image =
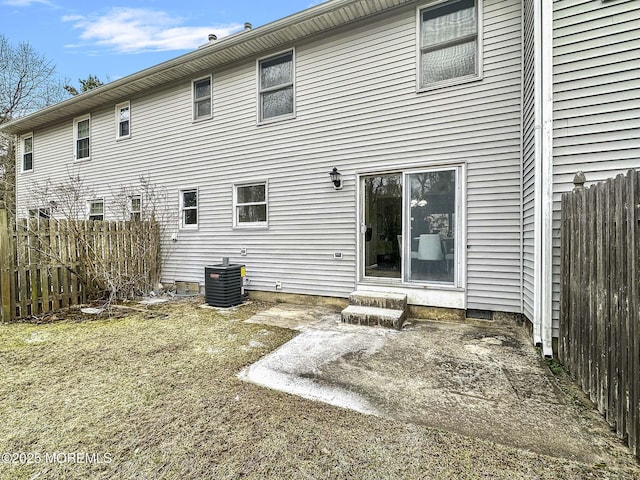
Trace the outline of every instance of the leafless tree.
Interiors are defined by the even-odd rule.
[[[4,35],[0,34],[0,125],[58,102],[69,96],[63,87],[63,82],[56,78],[55,65],[43,55],[35,51],[31,45],[25,42],[13,46]],[[1,195],[4,199],[9,212],[14,212],[15,200],[15,161],[13,139],[7,135],[0,135],[0,173],[2,181],[0,185]]]
[[[138,186],[124,185],[112,190],[110,213],[118,219],[118,223],[111,222],[108,226],[112,233],[114,228],[119,232],[131,231],[124,243],[111,243],[121,234],[111,235],[96,234],[96,229],[103,233],[107,225],[87,220],[87,201],[95,196],[95,191],[75,172],[67,175],[64,179],[35,185],[31,191],[32,211],[34,219],[17,221],[18,228],[28,230],[28,235],[22,235],[31,242],[22,250],[31,252],[32,257],[40,260],[44,258],[58,265],[63,265],[73,274],[77,276],[94,299],[101,299],[108,308],[115,300],[131,298],[156,288],[153,282],[159,281],[163,252],[170,244],[162,230],[168,225],[168,214],[166,192],[148,179],[141,176]],[[63,247],[50,241],[52,228],[64,232],[68,239],[68,247]],[[133,218],[131,204],[132,198],[140,198],[140,215]],[[40,215],[41,205],[45,205],[46,214]],[[70,264],[68,258],[76,258],[77,262]],[[150,268],[155,275],[149,275]]]

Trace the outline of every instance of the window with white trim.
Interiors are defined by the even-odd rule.
[[[93,221],[104,221],[104,199],[95,199],[88,202],[89,211],[88,220]]]
[[[130,220],[135,221],[140,221],[142,218],[142,197],[139,195],[134,195],[130,197]]]
[[[267,182],[254,182],[256,183],[234,185],[234,226],[267,226],[268,214],[268,195]]]
[[[211,118],[212,112],[211,76],[210,76],[193,81],[193,120],[201,120]]]
[[[291,118],[294,114],[294,99],[295,95],[294,86],[295,69],[294,66],[294,51],[288,52],[260,60],[258,64],[259,90],[259,120],[262,121],[281,118]]]
[[[75,145],[74,154],[76,160],[90,159],[90,131],[91,127],[90,122],[90,116],[86,114],[86,116],[74,119],[74,141]]]
[[[198,190],[196,189],[180,190],[180,227],[185,229],[198,227]]]
[[[51,208],[49,207],[42,207],[38,208],[35,208],[29,209],[28,214],[29,218],[48,219],[52,218],[51,217]]]
[[[21,137],[22,155],[22,172],[33,171],[33,134],[28,134]]]
[[[131,116],[130,106],[130,102],[126,102],[116,105],[116,139],[121,139],[130,138]]]
[[[419,10],[420,54],[419,63],[420,67],[419,76],[420,88],[426,88],[456,79],[477,77],[479,73],[479,55],[478,38],[479,24],[478,3],[482,0],[451,0]]]

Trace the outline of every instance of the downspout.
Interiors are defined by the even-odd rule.
[[[542,266],[541,273],[542,281],[541,314],[543,355],[549,357],[553,356],[552,339],[553,332],[552,328],[553,316],[552,304],[553,266],[553,126],[553,0],[542,0],[541,36],[542,60],[541,78],[542,82],[542,171],[542,223],[541,227],[542,243]]]
[[[542,129],[541,125],[542,119],[542,73],[542,27],[541,3],[537,0],[524,0],[533,2],[534,7],[534,293],[532,327],[534,344],[541,346],[542,342],[541,301],[542,280],[541,271],[541,242],[542,235],[541,231],[542,189]]]
[[[553,237],[553,43],[553,0],[534,0],[534,72],[535,144],[534,223],[534,269],[535,273],[534,290],[533,334],[535,344],[542,346],[543,356],[552,356],[552,329],[553,313],[552,309],[553,253],[552,245]]]

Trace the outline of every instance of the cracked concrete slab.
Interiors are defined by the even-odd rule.
[[[531,343],[523,327],[517,324],[475,324],[420,321],[409,325],[401,331],[380,328],[342,324],[338,313],[324,307],[279,305],[252,318],[250,322],[271,324],[302,331],[299,335],[239,374],[240,378],[268,387],[361,412],[446,430],[544,454],[590,463],[616,464],[616,459],[628,456],[626,448],[610,431],[604,419],[561,387]]]

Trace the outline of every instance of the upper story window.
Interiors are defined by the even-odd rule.
[[[75,160],[90,159],[90,117],[88,114],[87,116],[81,117],[74,120]]]
[[[267,182],[258,182],[254,183],[234,186],[234,226],[267,226]]]
[[[198,120],[211,118],[212,108],[211,81],[211,76],[193,81],[193,119]]]
[[[104,199],[96,199],[89,201],[89,214],[88,219],[94,221],[104,221]]]
[[[124,139],[130,137],[130,120],[131,122],[130,102],[126,102],[116,106],[116,139]]]
[[[294,65],[294,51],[289,52],[258,61],[259,91],[259,121],[263,121],[281,118],[290,118],[294,116],[294,100],[295,96],[294,85],[295,70]]]
[[[464,78],[476,78],[479,74],[479,52],[478,41],[479,19],[477,2],[482,0],[452,0],[419,10],[420,43],[419,76],[420,88],[427,88],[442,83],[448,83],[453,80]]]
[[[180,227],[185,229],[198,227],[198,193],[197,189],[190,189],[180,191]]]
[[[22,153],[22,172],[33,171],[33,134],[28,134],[21,137]]]

